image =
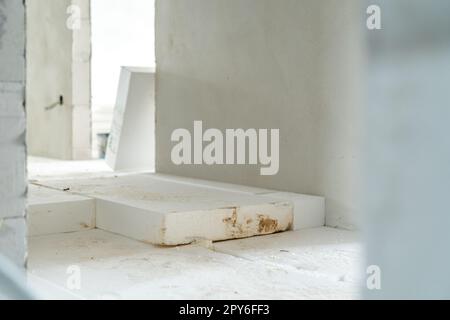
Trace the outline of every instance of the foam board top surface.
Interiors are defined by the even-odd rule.
[[[30,206],[44,204],[55,203],[59,203],[79,201],[89,200],[90,198],[77,195],[67,192],[52,189],[36,185],[31,184],[29,185],[28,200],[28,205]]]
[[[228,208],[266,204],[282,204],[288,202],[281,199],[272,199],[269,197],[261,197],[257,195],[221,190],[213,188],[168,180],[160,179],[153,175],[149,174],[139,175],[124,176],[112,178],[105,178],[62,181],[52,181],[42,182],[43,185],[61,190],[70,190],[67,192],[104,200],[108,200],[156,212],[168,213],[183,212],[187,212]]]

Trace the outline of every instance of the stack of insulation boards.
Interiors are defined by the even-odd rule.
[[[97,228],[152,244],[172,246],[186,244],[201,240],[218,241],[264,235],[291,230],[294,225],[294,201],[288,196],[282,196],[274,191],[238,186],[211,183],[205,184],[194,180],[150,174],[140,174],[127,176],[69,180],[36,181],[30,186],[29,209],[29,229],[31,235],[38,235],[68,232]],[[322,220],[323,198],[303,196],[301,201],[316,204],[319,219],[318,226]]]

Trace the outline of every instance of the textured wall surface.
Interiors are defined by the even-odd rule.
[[[73,40],[72,31],[65,26],[68,18],[66,11],[72,0],[50,0],[45,2],[38,0],[27,0],[27,88],[26,92],[28,123],[27,137],[28,141],[28,151],[30,155],[66,159],[72,158],[72,57],[72,46]],[[64,105],[56,107],[49,111],[44,109],[58,101],[60,94],[64,96]]]
[[[24,267],[26,260],[26,225],[25,218],[26,212],[25,207],[27,187],[26,178],[26,151],[25,138],[26,126],[24,102],[25,60],[25,8],[22,0],[0,0],[0,253],[13,260],[16,265]]]
[[[357,147],[357,130],[359,105],[361,60],[362,55],[360,33],[363,27],[364,11],[359,9],[359,1],[349,0],[288,0],[284,1],[268,0],[159,0],[156,6],[156,39],[157,73],[156,93],[157,109],[157,170],[161,172],[309,194],[325,196],[327,201],[327,225],[352,228],[356,221],[354,177],[358,160]],[[259,166],[176,166],[171,161],[171,135],[174,129],[183,128],[192,129],[194,120],[203,120],[205,127],[223,129],[229,128],[280,128],[280,170],[278,176],[259,176]]]
[[[89,0],[27,0],[27,80],[28,150],[30,155],[72,160],[89,159],[91,155],[90,144],[90,105],[91,95],[90,72],[91,47],[90,38],[90,11]],[[48,111],[44,109],[59,101],[60,94],[64,97],[64,104]],[[67,26],[78,18],[80,19],[79,28],[72,29]],[[77,6],[81,11],[77,12],[68,10],[72,5]]]

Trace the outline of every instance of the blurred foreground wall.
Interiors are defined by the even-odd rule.
[[[369,62],[367,95],[368,103],[365,109],[364,166],[366,225],[368,240],[368,264],[380,266],[381,271],[381,290],[366,291],[366,298],[450,298],[450,206],[449,202],[450,184],[450,2],[446,0],[424,1],[420,0],[370,1],[380,5],[382,12],[382,30],[367,31]]]
[[[24,102],[25,64],[25,8],[22,0],[0,0],[0,254],[11,260],[15,265],[24,268],[26,260],[26,233],[25,210],[25,199],[27,187],[26,182],[26,155],[25,136],[26,126]]]

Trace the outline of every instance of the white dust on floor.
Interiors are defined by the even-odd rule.
[[[217,243],[203,246],[197,245],[169,248],[152,246],[99,230],[31,238],[29,242],[29,264],[30,284],[42,298],[54,298],[117,299],[354,299],[359,297],[359,268],[362,254],[357,235],[353,232],[324,228],[319,228],[255,238]],[[69,268],[74,266],[81,271],[81,289],[70,291],[67,286]]]
[[[28,177],[30,181],[39,180],[48,180],[62,178],[88,178],[94,176],[96,177],[101,176],[110,176],[114,174],[112,169],[108,166],[104,160],[73,161],[69,161],[34,157],[30,156],[28,159]]]

